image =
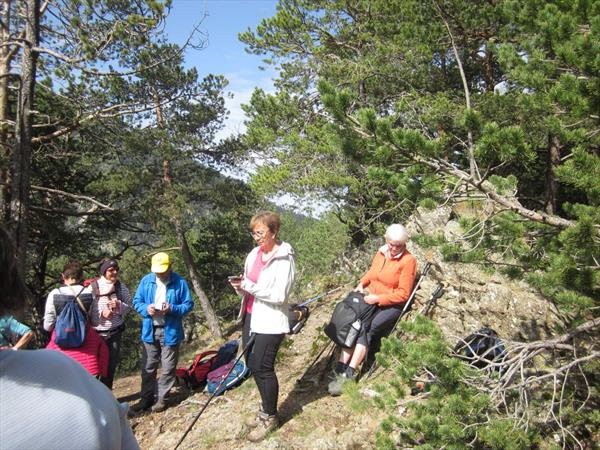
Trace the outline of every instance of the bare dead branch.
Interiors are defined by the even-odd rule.
[[[91,197],[79,194],[75,194],[64,191],[61,190],[32,185],[31,188],[32,190],[46,192],[55,194],[66,197],[71,198],[78,200],[83,200],[87,201],[100,208],[110,213],[116,211],[110,206],[104,204]]]

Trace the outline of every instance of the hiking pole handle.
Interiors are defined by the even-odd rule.
[[[440,282],[440,285],[439,283],[431,296],[431,301],[435,302],[438,298],[440,298],[445,292],[444,287]]]
[[[209,404],[219,391],[222,385],[240,360],[245,354],[249,348],[254,342],[255,338],[255,334],[252,334],[249,339],[242,351],[235,361],[231,368],[223,378],[215,390],[208,399],[200,411],[193,420],[184,433],[174,448],[174,450],[177,450],[186,437]]]
[[[429,299],[419,312],[419,314],[428,315],[433,306],[437,304],[437,301],[445,292],[444,286],[440,282],[438,284],[432,293]]]

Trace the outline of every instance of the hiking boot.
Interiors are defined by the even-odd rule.
[[[328,391],[331,396],[337,396],[341,395],[342,391],[342,385],[346,378],[342,375],[336,375],[334,379],[328,384]]]
[[[258,421],[257,425],[253,431],[248,434],[247,439],[252,442],[258,442],[263,440],[267,435],[275,430],[279,427],[279,423],[278,419],[276,415],[267,415],[266,413],[260,412],[257,417]]]
[[[167,407],[167,406],[163,399],[159,399],[151,408],[152,412],[160,412],[164,411]]]
[[[354,380],[354,377],[350,377],[345,373],[340,375],[336,375],[334,379],[328,384],[328,391],[331,396],[337,396],[342,395],[343,385],[349,381]]]
[[[146,411],[152,407],[152,401],[147,399],[143,399],[134,405],[130,406],[130,407],[128,411],[128,417],[135,417],[145,411]]]
[[[265,413],[261,410],[263,409],[259,407],[259,409],[256,414],[253,415],[245,419],[244,424],[249,428],[256,428],[259,424],[261,415],[265,417]]]

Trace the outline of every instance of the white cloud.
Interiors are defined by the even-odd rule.
[[[226,92],[232,94],[232,98],[227,97],[224,104],[229,111],[229,116],[225,122],[224,127],[216,136],[217,140],[225,138],[233,134],[237,134],[245,132],[246,128],[244,122],[247,118],[241,106],[250,102],[253,91],[257,88],[260,88],[267,92],[274,92],[272,75],[267,72],[254,72],[245,71],[226,74],[225,77],[229,82]]]

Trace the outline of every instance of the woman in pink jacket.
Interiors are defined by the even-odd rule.
[[[85,288],[79,283],[83,276],[83,270],[81,264],[77,261],[70,261],[63,267],[62,278],[65,285],[51,291],[47,299],[44,318],[44,330],[52,332],[51,339],[46,348],[59,351],[70,357],[81,364],[90,374],[96,377],[106,377],[108,373],[108,366],[109,356],[108,349],[104,341],[92,327],[88,321],[86,325],[86,335],[85,340],[81,346],[76,348],[62,348],[56,344],[54,327],[58,316],[67,301],[78,295],[83,304],[89,312],[93,297],[89,288]]]

